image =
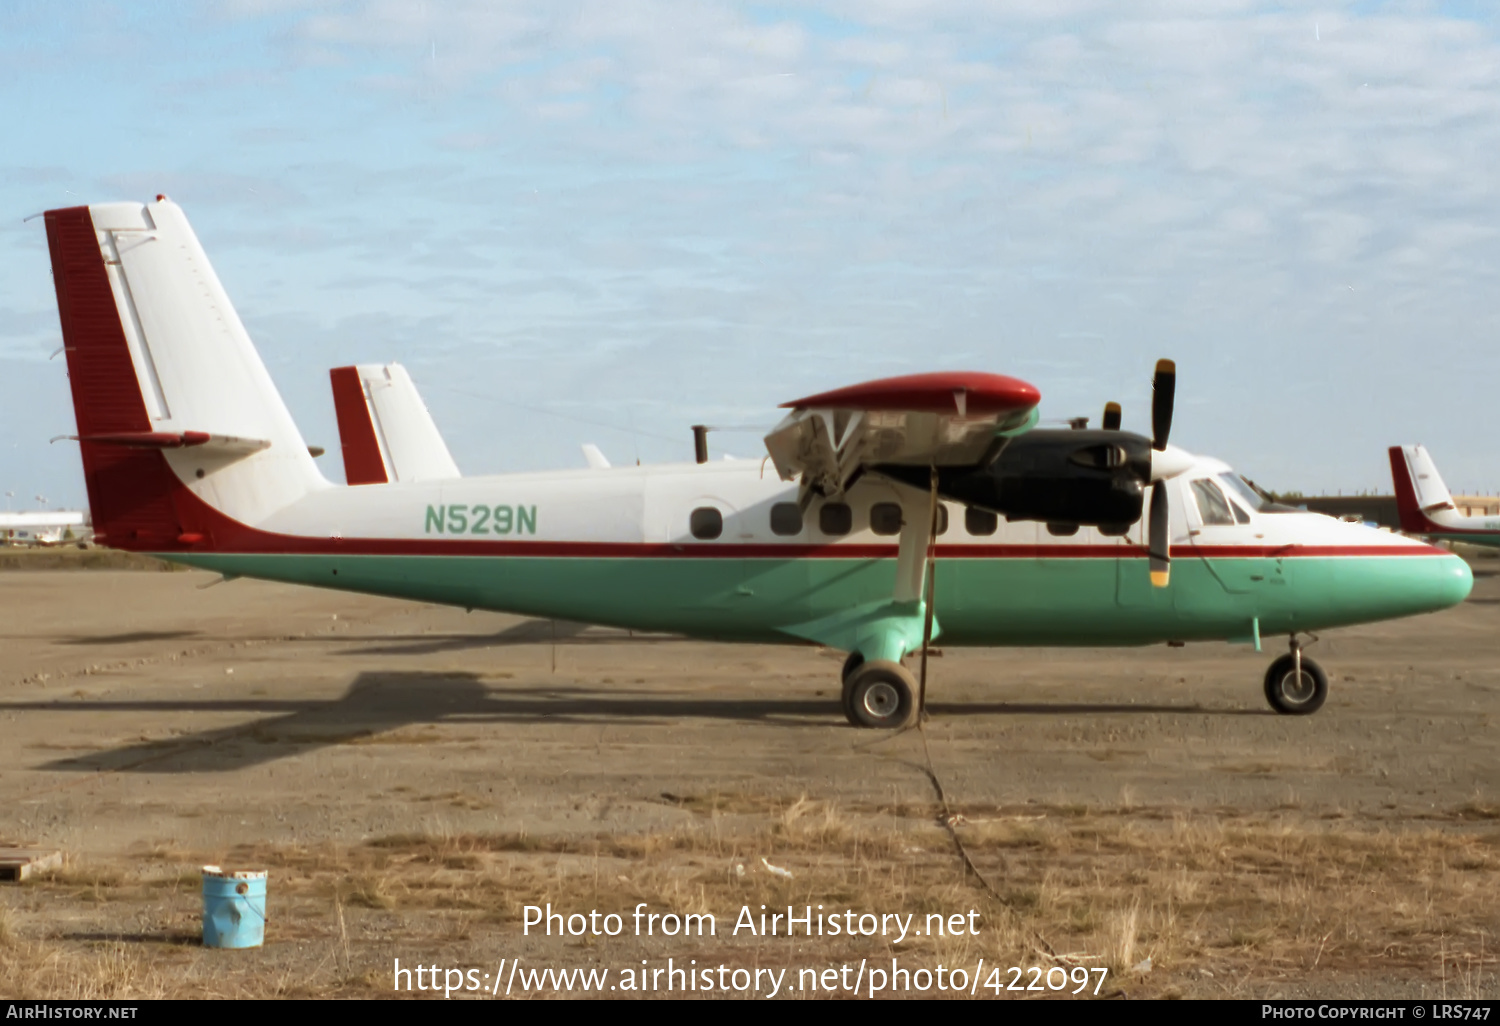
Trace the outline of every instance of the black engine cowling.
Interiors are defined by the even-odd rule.
[[[983,468],[939,469],[938,494],[952,501],[987,509],[1013,520],[1042,521],[1059,524],[1104,525],[1115,527],[1136,522],[1142,515],[1146,487],[1151,480],[1151,440],[1130,432],[1098,430],[1033,430],[1010,441],[992,464]],[[880,464],[874,471],[926,491],[930,484],[928,468]]]

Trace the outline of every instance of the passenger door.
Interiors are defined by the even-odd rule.
[[[1230,499],[1217,481],[1210,477],[1190,479],[1184,492],[1189,498],[1189,536],[1203,561],[1225,590],[1232,594],[1251,594],[1271,585],[1285,583],[1280,560],[1266,559],[1262,535],[1256,531],[1252,515]]]

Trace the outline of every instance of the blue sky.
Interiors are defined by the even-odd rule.
[[[166,194],[182,204],[310,443],[328,446],[324,472],[340,480],[328,367],[394,359],[408,366],[465,474],[581,465],[578,443],[595,442],[616,462],[688,459],[691,423],[770,427],[779,401],[873,377],[950,367],[1014,374],[1041,388],[1044,417],[1095,416],[1109,398],[1126,404],[1126,426],[1147,431],[1150,369],[1158,355],[1177,359],[1180,378],[1174,442],[1226,459],[1267,486],[1315,491],[1388,490],[1387,445],[1424,441],[1456,490],[1500,490],[1495,313],[1500,256],[1500,36],[1486,6],[1466,3],[1331,3],[874,0],[804,4],[230,0],[222,3],[22,3],[0,4],[0,484],[18,506],[85,502],[75,448],[47,440],[74,430],[41,226],[22,219],[44,208]],[[726,431],[713,437],[716,452],[760,456],[757,434]]]

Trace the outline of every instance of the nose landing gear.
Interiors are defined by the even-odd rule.
[[[1328,689],[1327,676],[1318,664],[1302,655],[1302,642],[1293,634],[1289,642],[1290,652],[1274,661],[1267,670],[1264,682],[1265,695],[1272,708],[1278,713],[1288,715],[1306,715],[1316,712],[1325,702]]]
[[[872,728],[898,728],[910,724],[916,712],[915,692],[916,682],[912,674],[898,663],[884,660],[861,660],[845,675],[843,687],[843,705],[846,716],[854,726]]]

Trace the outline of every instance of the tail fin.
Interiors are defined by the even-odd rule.
[[[600,449],[592,443],[586,443],[581,446],[586,462],[591,469],[608,469],[611,465]]]
[[[1401,529],[1409,533],[1431,533],[1436,526],[1431,518],[1433,514],[1454,510],[1451,496],[1430,456],[1422,445],[1390,447],[1389,452]]]
[[[334,368],[330,373],[348,485],[459,478],[460,474],[430,414],[405,369],[399,363]]]
[[[47,211],[45,221],[87,487],[97,534],[111,546],[151,551],[171,550],[201,538],[186,521],[197,506],[180,494],[184,489],[235,520],[252,524],[326,484],[180,208],[160,196],[151,204],[122,203]]]

